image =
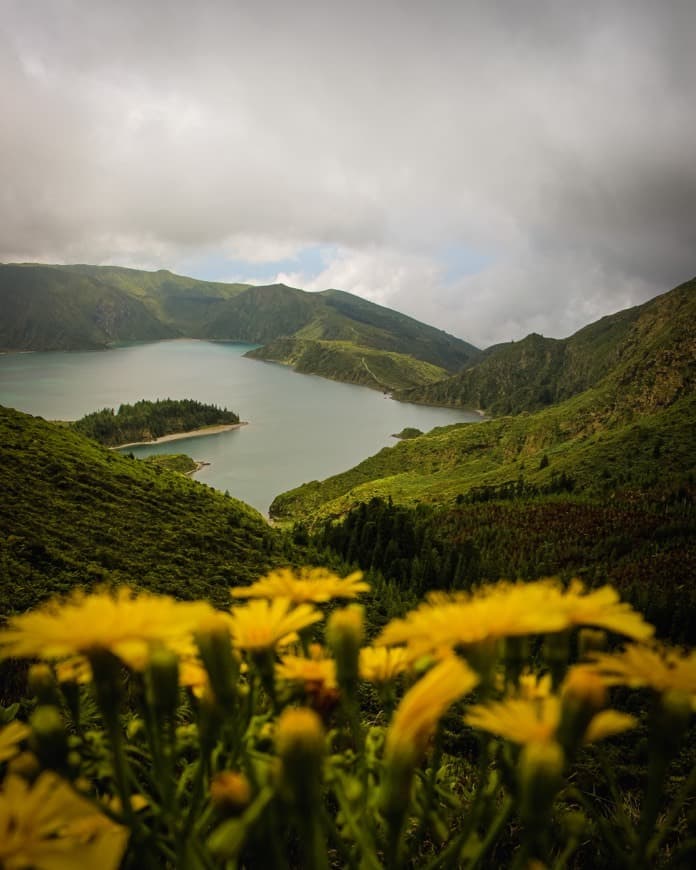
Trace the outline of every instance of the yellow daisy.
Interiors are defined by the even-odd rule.
[[[410,663],[406,650],[402,647],[365,647],[360,650],[359,663],[359,671],[362,679],[375,684],[383,684],[393,680],[407,669]]]
[[[529,698],[515,697],[496,702],[471,706],[463,718],[467,724],[479,730],[483,730],[515,743],[524,744],[536,741],[546,741],[553,740],[560,721],[561,703],[558,695],[538,698]]]
[[[609,585],[588,592],[579,579],[574,579],[570,584],[568,590],[561,594],[559,602],[553,605],[560,607],[567,617],[570,625],[588,625],[608,630],[637,640],[646,641],[654,635],[654,627],[645,621],[643,617],[628,604],[620,601],[618,593]]]
[[[438,722],[449,706],[456,700],[471,691],[478,682],[478,677],[465,662],[453,656],[446,659],[436,665],[423,677],[407,691],[396,710],[388,730],[386,740],[385,757],[388,761],[396,756],[405,756],[417,761],[424,754]]]
[[[591,710],[604,700],[596,697],[597,685],[590,672],[584,667],[570,669],[559,694],[550,694],[550,684],[543,678],[532,688],[528,679],[523,682],[517,696],[506,698],[500,701],[470,706],[464,717],[465,722],[476,729],[483,730],[514,743],[525,745],[535,742],[552,742],[556,740],[564,708],[564,697],[576,701],[585,699]],[[622,732],[635,726],[636,721],[633,717],[614,710],[602,710],[592,716],[582,735],[583,743],[593,742]]]
[[[252,652],[261,652],[289,642],[296,637],[297,632],[322,619],[322,613],[307,603],[294,607],[289,599],[278,598],[271,601],[263,600],[253,600],[245,605],[234,608],[229,615],[230,628],[234,646],[241,650]]]
[[[32,730],[25,724],[14,720],[0,730],[0,762],[6,761],[19,753],[19,743],[28,737]]]
[[[362,581],[362,571],[356,571],[343,578],[324,568],[305,568],[297,569],[283,568],[272,571],[248,587],[231,589],[231,595],[235,598],[285,598],[294,603],[323,603],[336,599],[353,599],[363,592],[369,591],[369,585]]]
[[[63,870],[67,867],[72,866],[93,870],[117,870],[127,843],[128,831],[112,822],[96,811],[88,802],[76,795],[70,786],[51,772],[43,772],[31,786],[21,777],[10,775],[6,778],[0,791],[0,865],[8,870],[30,867],[40,870]]]
[[[660,693],[672,690],[683,692],[691,696],[694,709],[696,709],[696,651],[683,653],[662,645],[648,646],[633,644],[616,653],[592,653],[591,664],[602,677],[608,685],[626,685],[633,688],[648,687]]]
[[[553,581],[542,580],[531,583],[501,583],[486,587],[472,595],[461,594],[449,595],[441,593],[429,596],[427,600],[403,619],[393,621],[386,626],[376,643],[380,645],[408,644],[415,656],[436,652],[447,646],[452,648],[504,637],[559,631],[568,626],[567,616],[556,608],[549,606],[549,600],[553,595],[555,585]]]
[[[322,688],[331,689],[337,688],[336,675],[336,665],[334,660],[330,658],[324,658],[320,647],[313,645],[311,658],[294,655],[284,655],[277,666],[276,671],[278,678],[287,682],[302,683],[309,692]]]
[[[615,590],[607,586],[589,593],[580,582],[575,580],[565,592],[559,581],[552,577],[532,582],[501,582],[483,587],[472,594],[460,594],[432,593],[426,601],[404,618],[393,621],[386,626],[376,643],[380,645],[407,644],[413,656],[441,653],[443,648],[453,648],[509,637],[560,632],[576,625],[593,625],[638,638],[649,638],[655,629],[627,604],[621,602]]]
[[[199,622],[212,611],[211,606],[202,602],[179,602],[169,597],[135,592],[126,586],[112,592],[102,591],[88,595],[79,591],[65,601],[54,601],[36,610],[9,619],[7,627],[0,632],[0,649],[3,655],[24,658],[58,659],[89,654],[99,650],[107,650],[134,667],[142,666],[147,659],[150,646],[160,644],[174,649],[188,639]]]

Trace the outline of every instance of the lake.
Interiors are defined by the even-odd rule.
[[[0,355],[0,403],[51,420],[76,419],[92,411],[144,399],[192,398],[230,408],[250,424],[226,433],[128,449],[139,457],[155,453],[181,452],[211,464],[196,474],[196,479],[239,498],[266,514],[273,497],[302,483],[342,472],[382,448],[397,443],[391,436],[409,425],[426,431],[436,426],[481,420],[475,413],[401,403],[391,400],[378,391],[293,372],[285,366],[246,359],[243,355],[252,345],[224,342],[178,340],[123,346],[104,351],[41,352]]]

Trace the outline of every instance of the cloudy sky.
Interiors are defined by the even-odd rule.
[[[0,261],[90,262],[161,268],[215,280],[281,281],[308,289],[341,288],[403,311],[483,346],[536,331],[559,338],[606,313],[643,301],[696,274],[696,3],[691,0],[478,0],[166,0],[0,0]]]

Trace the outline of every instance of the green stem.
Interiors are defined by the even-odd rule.
[[[488,829],[486,835],[480,845],[477,854],[473,857],[469,866],[473,868],[485,857],[488,851],[495,842],[501,830],[507,822],[512,812],[514,805],[514,801],[508,796],[506,796],[497,817]]]
[[[336,782],[335,793],[343,816],[355,840],[362,852],[360,866],[366,870],[381,870],[381,865],[377,858],[375,845],[366,828],[364,820],[358,820],[354,814],[346,795],[340,783]]]
[[[674,825],[685,802],[689,797],[692,791],[696,789],[696,765],[692,770],[680,789],[669,811],[665,820],[647,847],[646,858],[649,860],[655,856],[663,841]]]
[[[595,746],[596,753],[601,765],[603,772],[608,783],[616,811],[617,818],[631,847],[634,847],[636,842],[636,834],[633,826],[626,815],[621,797],[616,781],[605,753],[600,746]]]

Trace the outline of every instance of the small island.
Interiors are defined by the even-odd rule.
[[[423,432],[417,428],[413,427],[406,427],[399,433],[394,433],[391,437],[403,440],[413,439],[423,435]]]
[[[155,401],[142,400],[132,404],[122,404],[118,409],[106,408],[89,414],[70,424],[72,429],[108,447],[123,447],[177,440],[183,438],[218,433],[243,425],[236,412],[210,404],[205,404],[192,399],[177,400],[159,399]]]

